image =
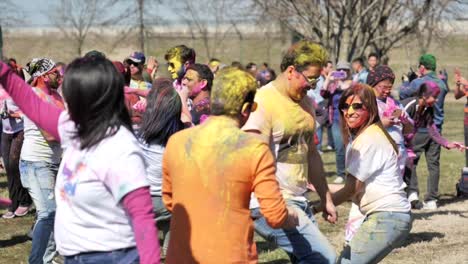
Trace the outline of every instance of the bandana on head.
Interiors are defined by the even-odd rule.
[[[30,62],[28,67],[27,70],[30,75],[34,78],[41,76],[53,69],[55,67],[55,63],[50,59],[46,58],[35,58]]]
[[[370,71],[367,78],[367,84],[373,87],[377,85],[380,82],[387,79],[393,84],[395,79],[395,76],[391,68],[385,65],[380,65],[376,67],[374,71]]]

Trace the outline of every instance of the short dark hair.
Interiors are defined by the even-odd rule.
[[[191,64],[195,63],[196,57],[196,55],[195,50],[184,45],[179,45],[169,49],[166,53],[164,57],[167,62],[171,59],[175,58],[183,64],[183,63],[188,62]]]
[[[241,62],[237,61],[232,61],[231,66],[232,67],[239,68],[237,69],[244,70],[244,68]]]
[[[379,57],[377,53],[373,52],[368,55],[368,59],[371,57],[376,57],[374,58],[379,59]]]
[[[206,88],[203,90],[211,91],[212,86],[213,82],[214,76],[211,70],[207,65],[203,64],[196,63],[191,65],[187,68],[187,70],[191,70],[190,69],[198,73],[200,79],[205,79],[207,82]]]
[[[75,59],[67,68],[62,87],[64,98],[67,104],[71,120],[76,124],[77,131],[73,138],[79,139],[81,149],[91,148],[106,138],[111,136],[117,133],[121,126],[126,128],[133,133],[130,117],[124,102],[124,82],[123,77],[117,70],[113,63],[104,57],[96,56]]]
[[[142,124],[140,128],[140,135],[145,142],[149,144],[156,144],[164,146],[166,145],[171,135],[183,129],[184,125],[180,118],[182,110],[182,103],[180,97],[174,88],[172,80],[168,78],[159,78],[154,80],[152,89],[151,90],[147,97],[147,105],[146,110],[143,116]]]
[[[249,62],[246,66],[246,68],[245,66],[246,70],[250,70],[255,66],[257,65],[253,62]]]
[[[15,58],[9,58],[9,61],[11,61],[15,63],[16,65],[17,62]]]
[[[358,63],[362,66],[364,66],[364,60],[360,57],[354,59],[353,58],[352,63]]]

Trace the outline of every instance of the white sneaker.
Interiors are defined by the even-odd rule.
[[[410,194],[408,196],[408,201],[410,202],[414,201],[419,200],[418,193],[416,192],[410,192]]]
[[[344,182],[344,178],[340,176],[336,177],[336,178],[333,183],[338,184],[340,184]]]
[[[334,150],[334,148],[328,145],[327,145],[326,149],[329,150]]]
[[[421,209],[428,210],[436,210],[438,208],[436,200],[431,200],[423,203],[423,208]]]

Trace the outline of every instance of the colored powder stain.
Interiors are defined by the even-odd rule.
[[[250,92],[256,91],[257,85],[255,79],[249,74],[240,70],[232,68],[229,68],[222,71],[215,80],[212,92],[212,108],[214,111],[218,110],[219,106],[222,106],[224,114],[235,116],[240,112],[246,95]]]

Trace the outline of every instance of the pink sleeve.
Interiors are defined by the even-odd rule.
[[[441,136],[435,124],[431,124],[433,125],[428,126],[428,132],[431,138],[437,143],[446,148],[448,147],[449,141]]]
[[[151,264],[160,263],[160,249],[156,226],[155,223],[151,198],[149,191],[149,187],[142,187],[127,194],[123,199],[123,205],[130,217],[134,231],[137,247],[140,258],[140,263],[145,264]]]
[[[45,131],[60,141],[60,137],[58,131],[58,123],[59,117],[62,111],[61,109],[51,104],[48,104],[38,97],[28,84],[27,84],[19,77],[4,63],[0,61],[0,83],[13,100],[27,117]]]

